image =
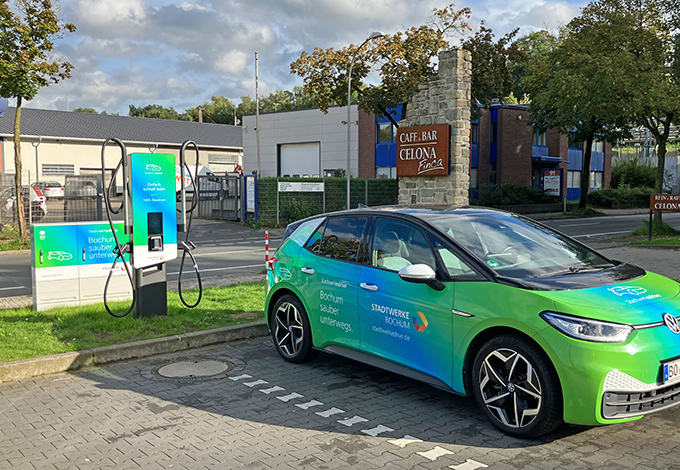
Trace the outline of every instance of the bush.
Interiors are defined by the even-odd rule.
[[[476,205],[495,207],[506,205],[538,204],[559,202],[559,198],[554,197],[539,189],[511,184],[506,184],[498,188],[486,185],[482,185],[479,190],[477,200],[472,200],[472,203]]]
[[[597,207],[610,208],[633,207],[649,207],[650,195],[654,192],[652,188],[648,187],[629,187],[626,185],[617,189],[602,189],[593,192],[588,195],[588,201]]]
[[[640,165],[634,160],[628,161],[619,161],[612,169],[612,176],[611,187],[616,189],[627,186],[634,188],[647,187],[655,187],[655,177],[657,170],[654,166]]]
[[[304,200],[295,197],[283,208],[282,215],[288,222],[292,222],[306,218],[315,214],[315,213],[310,206],[310,204]]]

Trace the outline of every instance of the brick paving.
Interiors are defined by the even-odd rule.
[[[597,428],[564,427],[539,441],[524,441],[503,435],[484,420],[472,399],[454,396],[421,383],[325,353],[306,365],[288,364],[278,357],[268,337],[251,340],[113,364],[109,366],[0,384],[0,469],[221,469],[242,468],[265,469],[429,469],[452,468],[456,470],[497,469],[680,469],[680,407],[631,423]],[[155,370],[174,361],[207,359],[227,361],[234,366],[225,374],[202,380],[180,380],[157,377]]]

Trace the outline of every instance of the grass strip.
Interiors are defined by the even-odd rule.
[[[180,301],[177,292],[168,292],[168,316],[161,317],[134,319],[132,313],[125,318],[114,318],[107,313],[102,303],[78,307],[63,307],[37,312],[30,307],[18,309],[0,310],[0,362],[4,362],[149,339],[246,323],[263,319],[264,299],[264,282],[255,282],[205,289],[200,305],[193,309],[186,308]],[[123,313],[128,307],[130,302],[111,302],[113,311]],[[197,296],[196,290],[184,292],[185,299],[191,303]]]
[[[655,245],[676,246],[680,247],[680,236],[673,237],[669,237],[653,238],[650,242],[648,239],[631,242],[631,245],[650,245],[654,246]]]

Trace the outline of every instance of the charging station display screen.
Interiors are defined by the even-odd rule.
[[[175,156],[170,154],[133,153],[130,157],[130,169],[132,212],[133,265],[137,269],[157,264],[177,258],[177,232],[175,186]]]

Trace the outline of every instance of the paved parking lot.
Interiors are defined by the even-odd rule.
[[[680,469],[680,407],[628,424],[589,429],[565,427],[539,441],[524,441],[504,436],[483,419],[472,399],[458,397],[411,380],[332,355],[322,354],[313,362],[302,365],[287,364],[278,357],[268,337],[115,364],[105,367],[0,384],[0,468],[27,469],[177,469],[230,468],[333,469],[419,469],[452,468],[457,470],[494,469]],[[201,380],[161,378],[157,374],[158,367],[179,361],[198,361],[207,359],[225,361],[233,367],[221,376]]]

